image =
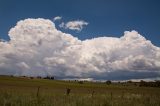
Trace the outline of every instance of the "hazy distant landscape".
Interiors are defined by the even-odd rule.
[[[155,87],[149,87],[151,86],[146,87],[145,85],[141,86],[140,87],[140,83],[130,82],[132,81],[124,82],[118,82],[114,83],[109,81],[103,82],[99,82],[77,81],[68,81],[45,79],[32,78],[22,77],[4,76],[0,76],[0,106],[160,106],[160,85]]]

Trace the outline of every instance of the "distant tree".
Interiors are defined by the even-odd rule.
[[[78,81],[79,84],[83,84],[85,82],[82,81]]]
[[[49,76],[45,76],[47,77],[44,77],[44,79],[49,79]]]
[[[10,75],[10,77],[15,77],[12,75]]]
[[[34,77],[30,77],[30,79],[34,79]]]
[[[41,76],[37,76],[37,79],[41,79]]]
[[[160,87],[160,80],[156,80],[155,83],[156,87]]]
[[[140,87],[145,86],[147,86],[147,82],[146,82],[142,80],[141,80],[139,84]]]
[[[44,79],[47,79],[54,80],[54,76],[48,76],[44,77]]]
[[[106,83],[108,85],[110,85],[112,82],[109,80],[107,80]]]
[[[54,80],[54,76],[51,76],[50,79],[53,80]]]
[[[132,83],[132,81],[130,80],[128,81],[126,82],[128,83]]]

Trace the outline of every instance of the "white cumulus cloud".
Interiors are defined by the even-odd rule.
[[[123,36],[119,38],[113,37],[100,37],[92,39],[83,40],[83,41],[69,34],[64,33],[56,29],[54,23],[47,19],[37,18],[39,19],[27,19],[19,21],[16,26],[10,29],[9,33],[10,41],[0,42],[0,74],[10,75],[14,75],[39,76],[43,76],[52,75],[64,79],[76,78],[85,79],[89,78],[94,79],[111,79],[115,80],[128,79],[138,79],[155,78],[160,77],[160,48],[153,45],[150,41],[145,39],[142,35],[135,31],[126,31]]]
[[[72,30],[81,31],[84,27],[85,26],[89,25],[87,24],[89,23],[82,20],[76,20],[74,21],[70,21],[66,23],[62,22],[59,26],[59,27]]]

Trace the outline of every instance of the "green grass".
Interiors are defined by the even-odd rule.
[[[123,86],[119,84],[115,84],[107,85],[103,83],[84,82],[83,84],[79,84],[78,82],[70,81],[72,82],[66,81],[51,80],[41,79],[32,79],[13,77],[4,76],[0,76],[0,106],[160,106],[160,88],[145,87],[131,86]],[[72,92],[68,95],[66,95],[66,88],[70,88]],[[38,91],[38,87],[40,87],[39,92]]]

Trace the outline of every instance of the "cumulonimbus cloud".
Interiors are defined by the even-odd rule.
[[[82,20],[76,20],[74,21],[70,21],[66,23],[63,22],[58,26],[62,28],[78,31],[80,31],[84,28],[83,27],[88,25],[88,22],[86,22]]]
[[[10,41],[0,42],[0,74],[11,75],[15,75],[22,76],[20,75],[31,76],[44,76],[51,75],[63,78],[81,78],[104,79],[124,79],[153,78],[160,77],[160,48],[153,45],[150,41],[145,39],[142,35],[135,31],[126,31],[123,36],[119,38],[113,37],[100,37],[91,39],[83,40],[83,41],[69,34],[64,33],[56,29],[54,23],[49,20],[40,18],[38,19],[26,19],[18,22],[16,26],[12,28],[9,32]]]

